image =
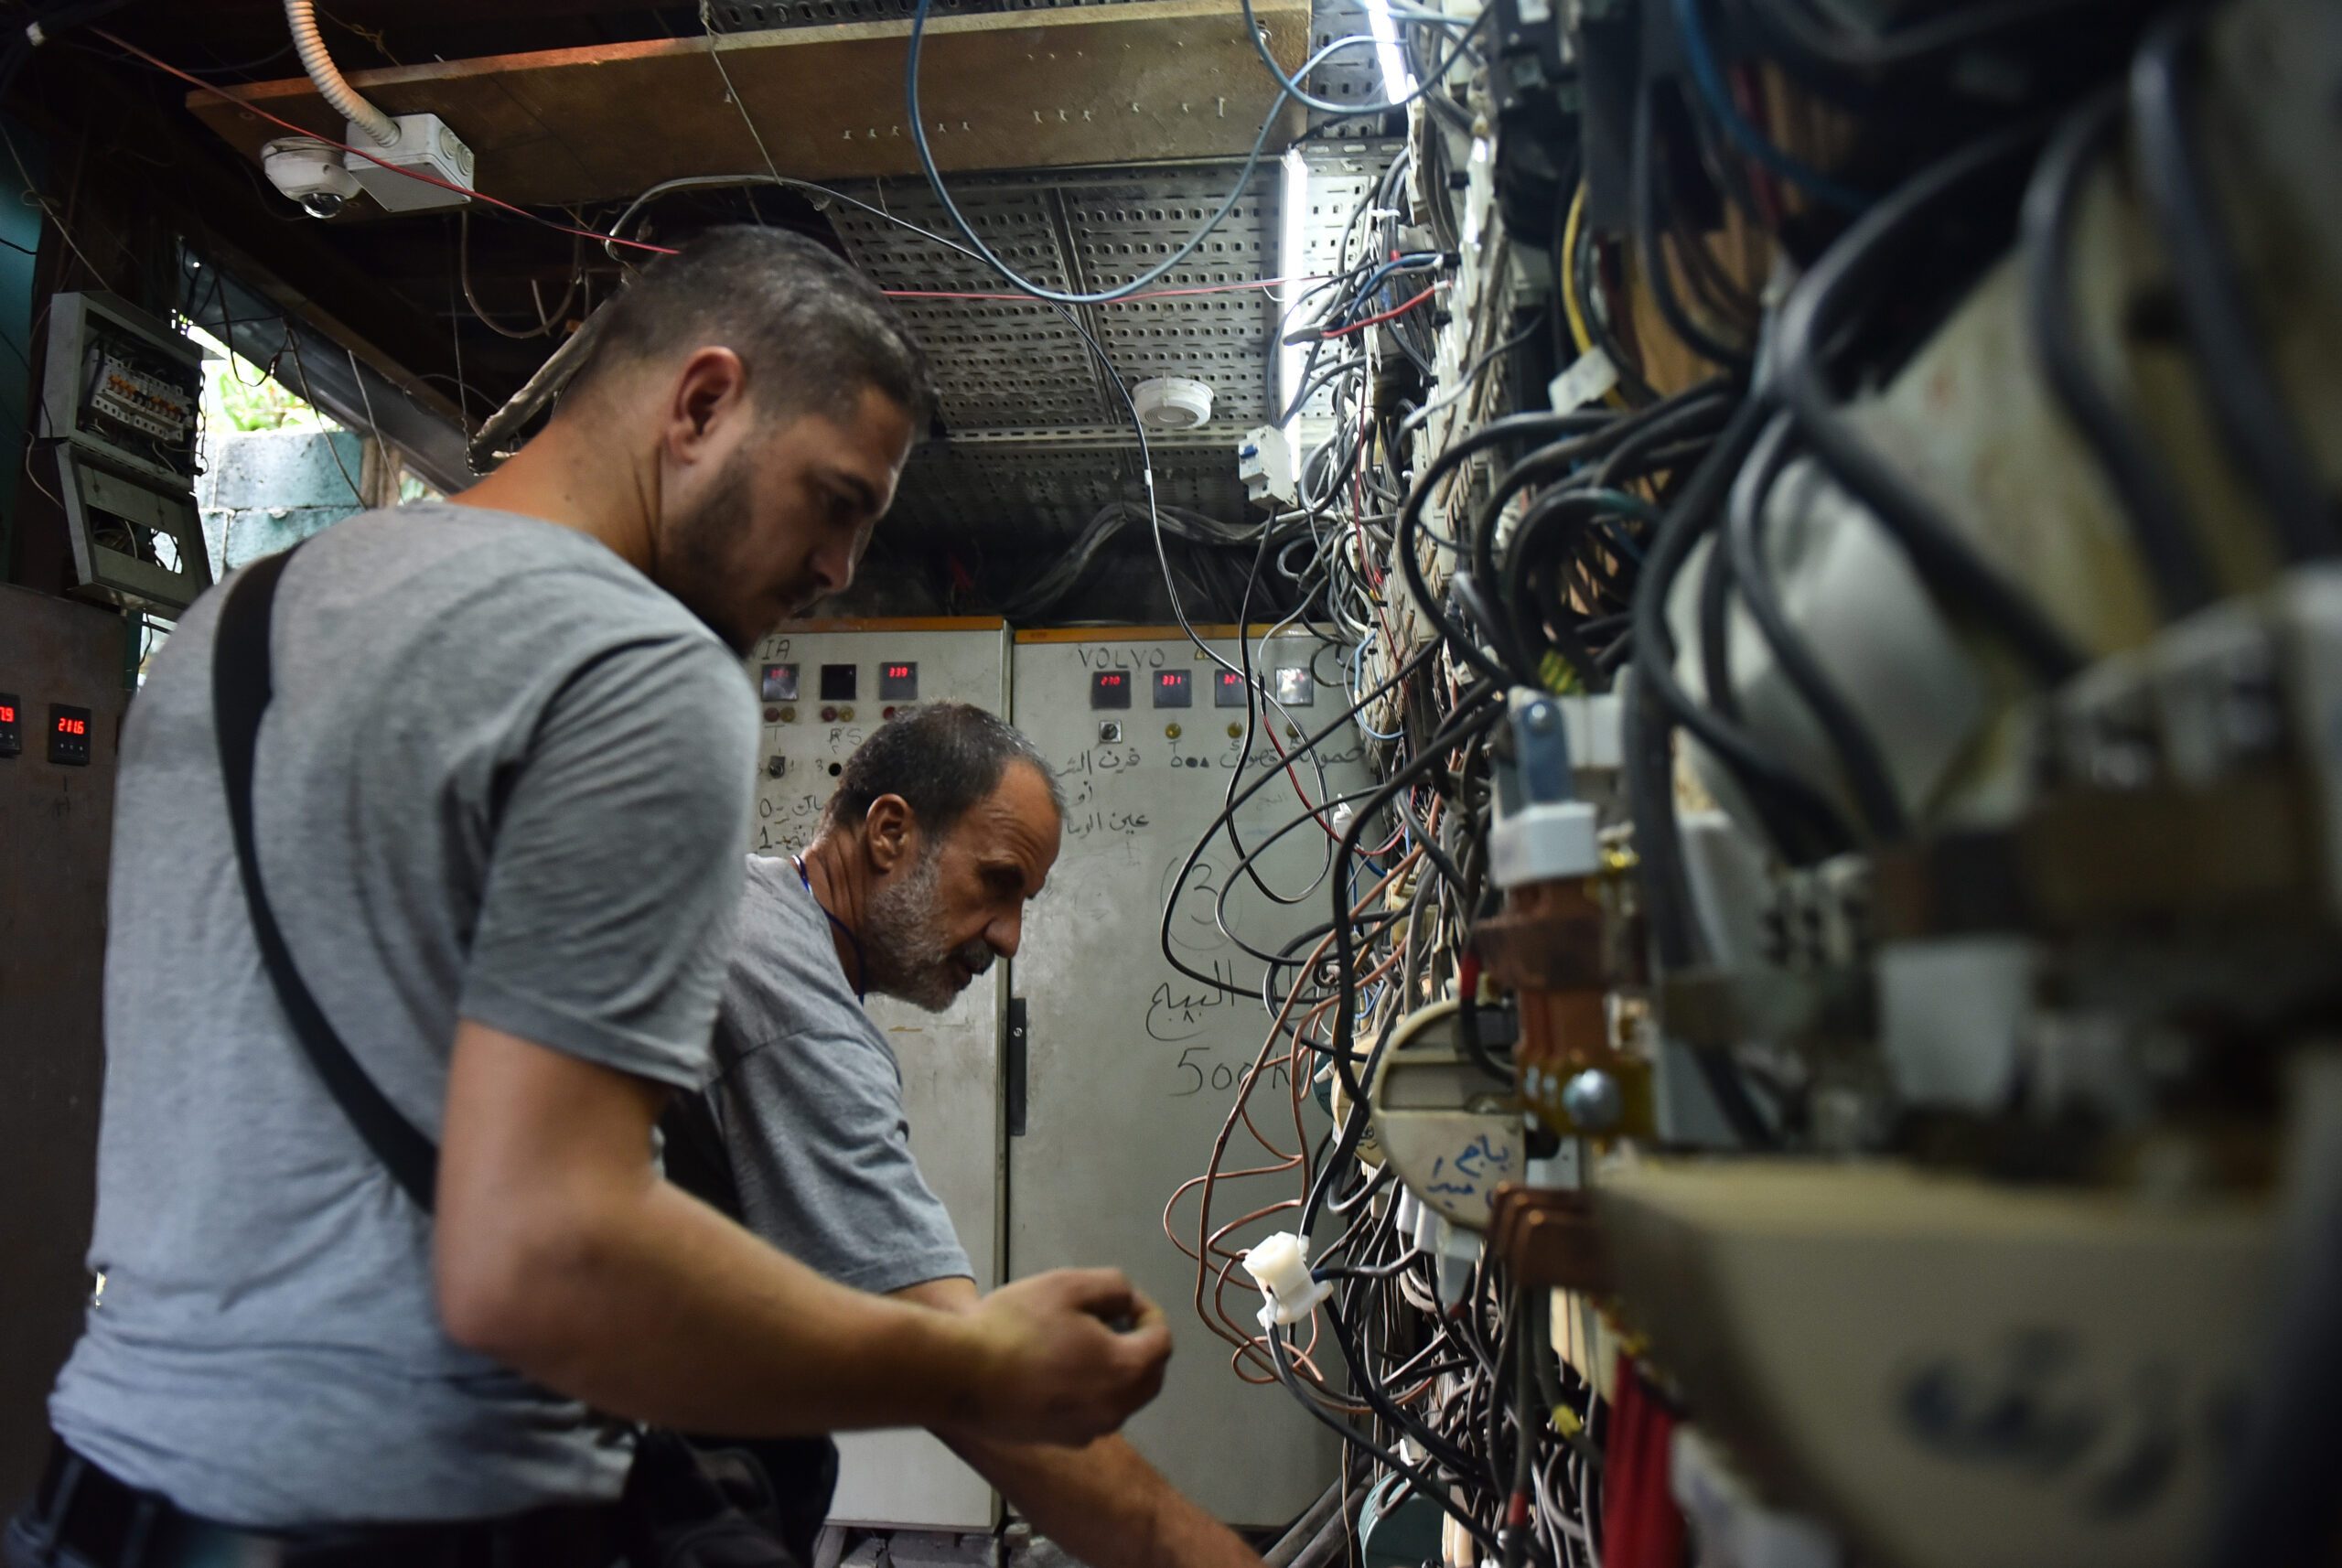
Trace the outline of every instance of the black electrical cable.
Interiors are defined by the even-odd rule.
[[[1671,332],[1695,353],[1732,373],[1745,372],[1752,359],[1749,350],[1725,343],[1690,318],[1675,291],[1671,263],[1658,223],[1657,206],[1661,198],[1660,173],[1654,145],[1656,134],[1654,101],[1659,85],[1647,81],[1637,93],[1632,118],[1629,184],[1630,220],[1643,263],[1643,274],[1653,302]]]
[[[1898,843],[1910,827],[1896,785],[1875,740],[1782,609],[1763,553],[1766,496],[1791,454],[1789,417],[1778,414],[1760,435],[1729,498],[1724,550],[1728,551],[1740,596],[1774,655],[1778,667],[1832,744],[1852,793],[1874,840]]]
[[[1618,390],[1630,404],[1640,406],[1657,401],[1659,395],[1646,379],[1640,360],[1618,337],[1612,317],[1607,291],[1602,288],[1596,236],[1592,224],[1581,222],[1576,250],[1567,260],[1590,344],[1603,352],[1617,374]],[[1556,249],[1562,248],[1561,236],[1566,230],[1567,203],[1555,202]]]
[[[2133,11],[2133,0],[1987,0],[1955,7],[1885,30],[1842,27],[1822,22],[1811,14],[1808,0],[1745,0],[1753,13],[1779,41],[1790,44],[1805,58],[1847,74],[1870,75],[1923,67],[1951,66],[1956,56],[2007,43],[2014,36],[2090,11]],[[1957,73],[1947,70],[1945,79],[1957,81]]]
[[[2028,151],[2040,137],[2038,123],[2031,121],[1975,142],[1933,165],[1869,208],[1813,266],[1791,295],[1780,312],[1776,339],[1778,387],[1804,442],[1838,480],[1874,513],[1931,588],[1973,612],[2017,655],[2038,682],[2053,686],[2073,676],[2085,661],[2082,653],[2026,593],[1978,554],[1938,508],[1859,436],[1839,410],[1821,363],[1821,345],[1837,328],[1848,295],[1883,266],[1919,217],[1973,181]]]
[[[1354,1036],[1354,951],[1350,939],[1346,865],[1357,855],[1359,835],[1379,810],[1381,801],[1394,796],[1437,764],[1445,752],[1467,736],[1494,723],[1503,709],[1488,705],[1501,693],[1501,682],[1483,682],[1460,694],[1449,723],[1413,759],[1388,777],[1376,802],[1356,813],[1336,851],[1334,930],[1335,960],[1341,984],[1341,1001],[1335,1010],[1333,1066],[1344,1090],[1354,1104],[1363,1105],[1364,1091],[1348,1058]]]
[[[1493,421],[1449,446],[1427,465],[1400,510],[1394,546],[1402,575],[1418,605],[1456,652],[1488,679],[1502,683],[1510,680],[1508,671],[1486,655],[1447,616],[1425,579],[1415,540],[1428,496],[1438,483],[1478,453],[1519,440],[1547,439],[1585,431],[1607,423],[1606,415],[1543,413],[1515,414]]]
[[[1482,591],[1472,572],[1459,567],[1452,573],[1449,585],[1451,596],[1483,634],[1475,642],[1493,650],[1507,684],[1533,684],[1532,666],[1527,660],[1509,618],[1500,613]]]
[[[1391,1471],[1407,1478],[1419,1494],[1435,1503],[1477,1541],[1492,1552],[1499,1550],[1499,1543],[1483,1524],[1452,1501],[1446,1487],[1439,1485],[1394,1453],[1356,1431],[1349,1423],[1319,1404],[1294,1373],[1281,1331],[1273,1331],[1267,1336],[1272,1361],[1279,1379],[1311,1414],[1338,1434],[1344,1442],[1374,1458]]]
[[[2110,92],[2068,117],[2041,158],[2025,198],[2022,226],[2025,242],[2025,313],[2045,380],[2114,491],[2165,618],[2177,618],[2211,602],[2218,594],[2173,479],[2133,421],[2122,411],[2091,370],[2075,317],[2072,257],[2077,212],[2085,177],[2112,144],[2121,124],[2122,98]]]
[[[1276,770],[1264,769],[1251,784],[1243,786],[1208,826],[1189,853],[1165,901],[1165,912],[1158,930],[1159,944],[1166,961],[1183,976],[1207,985],[1226,989],[1223,980],[1184,962],[1174,950],[1171,937],[1171,914],[1208,846],[1219,834],[1222,823],[1276,777]],[[1287,756],[1294,757],[1310,753],[1373,701],[1436,658],[1437,645],[1426,645],[1408,659],[1398,670],[1321,729],[1305,737]]]
[[[1739,409],[1671,508],[1653,540],[1636,590],[1633,610],[1634,669],[1672,720],[1687,728],[1729,769],[1786,856],[1806,864],[1849,847],[1853,839],[1834,805],[1759,745],[1740,726],[1692,700],[1677,681],[1671,667],[1674,645],[1667,628],[1666,602],[1671,585],[1700,537],[1714,523],[1732,476],[1754,443],[1764,411],[1752,401]]]
[[[1729,657],[1729,597],[1733,584],[1733,564],[1720,539],[1712,545],[1703,563],[1695,599],[1695,649],[1704,697],[1709,707],[1726,719],[1741,723],[1743,716]]]
[[[2224,218],[2205,182],[2193,145],[2195,130],[2184,74],[2195,55],[2206,16],[2194,6],[2180,6],[2154,28],[2133,61],[2130,90],[2139,167],[2150,215],[2170,259],[2183,324],[2218,430],[2239,475],[2258,496],[2284,557],[2297,563],[2332,555],[2338,546],[2336,507],[2296,428],[2282,386],[2257,337],[2242,268],[2227,237]]]
[[[1502,595],[1519,628],[1527,669],[1538,670],[1547,650],[1560,654],[1589,691],[1603,691],[1610,683],[1582,639],[1582,628],[1563,623],[1549,624],[1530,601],[1529,582],[1534,568],[1544,561],[1567,555],[1592,533],[1593,520],[1609,506],[1605,497],[1579,489],[1563,489],[1542,494],[1524,514],[1507,548]]]
[[[1703,383],[1708,391],[1704,397],[1683,397],[1680,406],[1627,434],[1595,467],[1588,480],[1591,489],[1614,489],[1643,470],[1642,466],[1658,458],[1672,445],[1689,437],[1702,438],[1697,450],[1704,451],[1705,441],[1727,422],[1736,401],[1732,384],[1720,379]]]
[[[1534,416],[1577,421],[1560,439],[1525,455],[1499,475],[1477,510],[1468,532],[1474,569],[1484,582],[1496,582],[1495,536],[1504,509],[1518,491],[1556,478],[1590,460],[1604,457],[1628,443],[1660,432],[1679,432],[1713,416],[1707,411],[1724,390],[1725,382],[1710,379],[1626,415],[1588,413]]]
[[[1458,1476],[1470,1475],[1475,1467],[1467,1455],[1398,1406],[1379,1385],[1360,1354],[1357,1341],[1338,1312],[1322,1307],[1331,1336],[1350,1372],[1356,1391],[1373,1408],[1377,1414],[1418,1444],[1445,1469]]]

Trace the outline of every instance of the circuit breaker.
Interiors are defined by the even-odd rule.
[[[1252,645],[1252,691],[1267,703],[1246,757],[1247,682],[1234,637],[1212,635],[1208,643],[1239,669],[1226,671],[1175,628],[1020,632],[1012,671],[1020,725],[1054,768],[1069,807],[1060,859],[1026,919],[1015,982],[1026,1023],[1010,1142],[1008,1262],[1018,1277],[1058,1266],[1116,1265],[1168,1312],[1180,1344],[1161,1398],[1132,1420],[1125,1434],[1174,1483],[1218,1518],[1241,1525],[1280,1524],[1304,1510],[1338,1466],[1336,1440],[1280,1388],[1248,1386],[1195,1318],[1196,1269],[1164,1236],[1163,1212],[1176,1187],[1201,1169],[1271,1022],[1258,1001],[1262,967],[1227,931],[1269,950],[1328,918],[1328,834],[1311,822],[1265,847],[1256,863],[1269,887],[1299,901],[1280,906],[1245,877],[1222,834],[1181,882],[1183,863],[1222,809],[1231,780],[1269,780],[1235,817],[1250,851],[1304,811],[1294,777],[1312,804],[1366,787],[1361,737],[1348,723],[1288,778],[1276,752],[1338,716],[1345,703],[1317,688],[1342,680],[1336,650],[1309,634],[1283,635]],[[1280,1061],[1252,1103],[1293,1138],[1290,1087]],[[1158,944],[1166,899],[1173,947],[1187,967],[1247,993],[1232,996],[1173,967]],[[1304,1094],[1301,1112],[1312,1142],[1329,1125],[1315,1098]],[[1238,1245],[1279,1228],[1266,1222],[1235,1233]],[[1192,1192],[1178,1216],[1192,1230]],[[1231,1219],[1255,1204],[1214,1209]]]

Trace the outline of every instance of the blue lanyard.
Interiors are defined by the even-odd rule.
[[[854,931],[820,902],[818,897],[812,894],[809,874],[801,855],[792,854],[790,858],[799,873],[801,884],[833,926],[846,938],[855,955],[856,973],[854,987],[858,1003],[867,1004],[865,986],[867,972],[866,952],[861,939]]]

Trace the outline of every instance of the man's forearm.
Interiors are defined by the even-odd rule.
[[[1101,1438],[1081,1448],[1002,1443],[949,1435],[944,1440],[993,1485],[1045,1536],[1092,1568],[1261,1568],[1261,1560],[1238,1536],[1177,1491],[1126,1442],[1119,1436]]]
[[[935,1424],[975,1414],[968,1335],[948,1315],[839,1286],[775,1251],[678,1188],[652,1180],[634,1203],[607,1208],[589,1242],[547,1262],[563,1288],[533,1294],[591,1308],[561,1312],[521,1336],[528,1356],[553,1363],[521,1369],[600,1409],[655,1423],[723,1435],[797,1435],[844,1428]]]
[[[841,1428],[971,1420],[993,1370],[984,1339],[965,1316],[853,1291],[821,1277],[659,1177],[649,1163],[650,1129],[662,1091],[466,1020],[457,1035],[433,1231],[435,1280],[442,1324],[452,1337],[589,1405],[634,1419],[732,1435],[792,1435]]]
[[[1261,1560],[1231,1531],[1179,1493],[1123,1439],[1107,1436],[1080,1447],[1003,1442],[945,1427],[936,1434],[991,1483],[1043,1534],[1092,1568],[1261,1568]],[[951,1313],[972,1312],[982,1298],[972,1280],[955,1276],[920,1283],[894,1292],[894,1298]]]

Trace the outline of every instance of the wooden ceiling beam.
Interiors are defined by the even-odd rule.
[[[28,104],[63,137],[90,136],[91,178],[135,185],[143,203],[169,216],[192,245],[290,315],[301,317],[367,363],[433,416],[457,421],[457,402],[424,372],[453,376],[455,357],[446,328],[393,294],[322,224],[298,217],[212,145],[190,137],[176,110],[153,103],[86,55],[59,50],[58,58],[31,78]],[[160,153],[169,161],[165,176],[143,169],[132,153]],[[508,389],[491,382],[479,394],[499,397]]]
[[[1114,4],[938,18],[927,25],[921,96],[938,166],[952,172],[1221,158],[1246,153],[1278,96],[1230,0],[1129,0]],[[528,206],[622,199],[677,176],[757,171],[763,162],[701,38],[596,46],[355,73],[351,81],[390,113],[438,113],[475,150],[482,192]],[[917,174],[919,166],[903,114],[907,22],[878,22],[736,35],[722,40],[722,61],[779,170],[801,178],[832,179]],[[318,134],[340,137],[344,129],[305,78],[237,88],[242,100]],[[240,104],[198,91],[187,106],[248,158],[282,131]],[[1255,11],[1283,67],[1295,69],[1310,43],[1308,0],[1257,0]],[[1278,150],[1302,128],[1302,114],[1288,103],[1269,145]]]

